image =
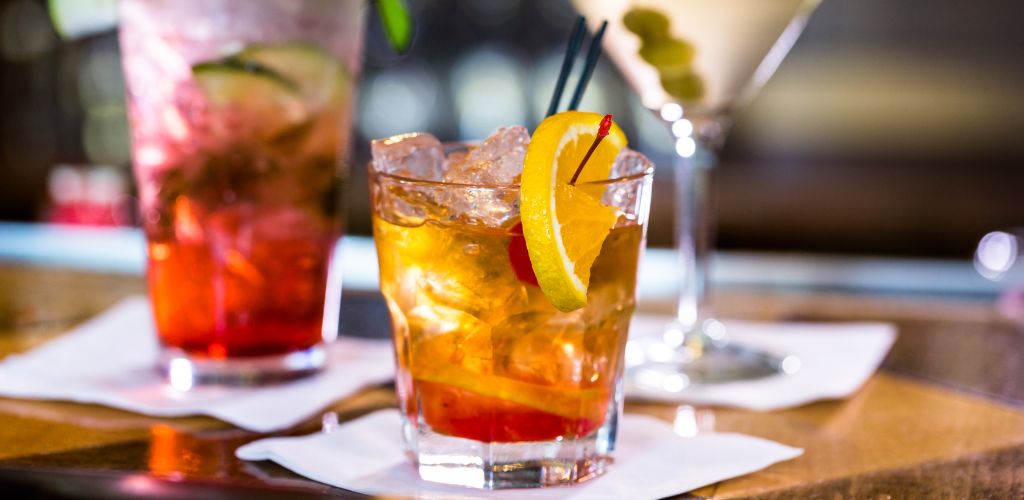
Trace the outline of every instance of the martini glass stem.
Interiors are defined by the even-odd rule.
[[[715,174],[717,159],[715,152],[704,144],[702,140],[696,139],[696,147],[688,157],[677,153],[675,169],[676,183],[676,240],[682,273],[682,277],[678,302],[677,319],[685,335],[702,335],[701,321],[713,317],[712,306],[709,297],[709,267],[714,235],[714,193],[713,178]],[[696,339],[686,339],[685,345],[692,345]]]
[[[651,390],[677,392],[691,384],[706,384],[758,378],[779,373],[781,361],[773,354],[729,342],[725,326],[715,318],[710,295],[710,266],[715,233],[717,156],[727,123],[723,119],[695,122],[695,133],[677,139],[675,166],[676,186],[676,239],[681,268],[680,285],[676,320],[665,327],[660,340],[644,349],[648,353],[647,363],[635,370],[637,383]]]

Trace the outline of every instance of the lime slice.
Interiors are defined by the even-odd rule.
[[[194,79],[205,94],[216,115],[232,113],[238,117],[236,121],[247,127],[259,138],[270,138],[307,120],[308,112],[298,89],[290,82],[271,70],[255,65],[243,65],[232,62],[197,63],[192,69]]]
[[[590,181],[603,180],[609,177],[612,165],[620,149],[626,146],[626,137],[618,126],[613,124],[607,137],[600,143],[587,163],[576,185],[570,184],[570,180],[595,139],[603,116],[598,114],[572,111],[554,115],[541,122],[533,134],[525,156],[521,182],[521,221],[531,263],[542,291],[555,307],[563,311],[572,311],[586,305],[591,268],[618,217],[617,211],[600,203],[601,188],[585,184]]]
[[[311,110],[316,111],[326,106],[337,105],[347,94],[350,79],[345,69],[335,57],[321,49],[312,45],[300,43],[288,43],[271,45],[250,45],[230,58],[246,64],[255,63],[274,72],[295,85]]]

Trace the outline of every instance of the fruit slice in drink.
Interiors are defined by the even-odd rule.
[[[203,92],[211,109],[211,115],[222,119],[223,133],[238,137],[251,135],[259,139],[269,139],[310,118],[307,108],[296,85],[278,74],[261,66],[231,62],[211,62],[194,65],[192,71],[194,80]]]
[[[248,65],[254,64],[269,69],[294,84],[312,116],[307,120],[296,125],[282,136],[282,142],[292,141],[300,142],[301,154],[328,156],[336,155],[347,137],[341,134],[340,121],[350,109],[349,102],[351,79],[341,64],[329,54],[318,48],[305,44],[294,43],[290,44],[260,45],[249,46],[230,58]]]
[[[525,158],[521,184],[521,207],[523,231],[532,264],[541,288],[556,308],[568,312],[585,306],[591,267],[618,216],[614,210],[603,205],[599,199],[603,186],[587,187],[586,181],[607,179],[619,150],[627,145],[623,131],[613,124],[608,137],[597,145],[589,159],[584,158],[597,137],[602,114],[570,111],[554,115],[544,120],[534,132]],[[581,165],[582,169],[577,185],[570,182]]]
[[[258,45],[248,46],[230,58],[244,64],[255,64],[271,70],[296,86],[310,109],[319,110],[329,105],[339,103],[347,93],[349,78],[346,71],[331,55],[316,47],[304,44],[294,43],[290,44]]]

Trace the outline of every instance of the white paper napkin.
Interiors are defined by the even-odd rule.
[[[400,416],[396,410],[382,410],[342,425],[327,434],[323,432],[300,437],[269,438],[249,443],[236,450],[236,457],[246,460],[271,460],[301,475],[323,483],[369,495],[389,497],[442,498],[550,499],[636,499],[659,498],[680,494],[720,481],[750,473],[803,454],[803,450],[760,438],[740,434],[722,433],[699,434],[686,439],[675,434],[671,425],[654,417],[626,414],[620,423],[614,463],[605,475],[577,486],[536,489],[485,491],[427,482],[420,479],[405,453],[401,439]]]
[[[328,348],[328,367],[320,374],[296,381],[257,388],[238,388],[219,386],[201,386],[185,392],[176,390],[166,384],[154,368],[158,350],[149,304],[144,296],[125,300],[66,334],[28,353],[9,356],[0,363],[0,396],[29,399],[63,400],[100,404],[149,415],[168,417],[202,414],[212,416],[252,431],[266,432],[287,428],[311,416],[331,403],[369,385],[386,382],[393,378],[393,356],[390,342],[342,337]]]
[[[678,403],[683,402],[734,407],[759,411],[769,411],[798,406],[818,400],[839,399],[854,393],[875,371],[888,352],[896,338],[895,326],[885,323],[762,323],[725,320],[724,324],[729,340],[739,345],[754,347],[781,357],[795,355],[795,372],[746,381],[699,385],[695,384],[675,392],[651,390],[640,386],[627,376],[626,395],[633,398]],[[672,317],[659,315],[635,315],[631,324],[630,339],[660,334]]]

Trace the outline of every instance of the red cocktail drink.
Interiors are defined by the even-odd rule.
[[[341,233],[341,186],[346,174],[351,97],[361,41],[361,1],[329,0],[206,2],[195,0],[127,0],[121,3],[121,39],[133,136],[133,158],[147,243],[149,285],[158,335],[164,348],[162,362],[174,381],[193,379],[242,383],[312,372],[324,363],[323,344],[336,336],[339,281],[332,267],[333,248]]]

